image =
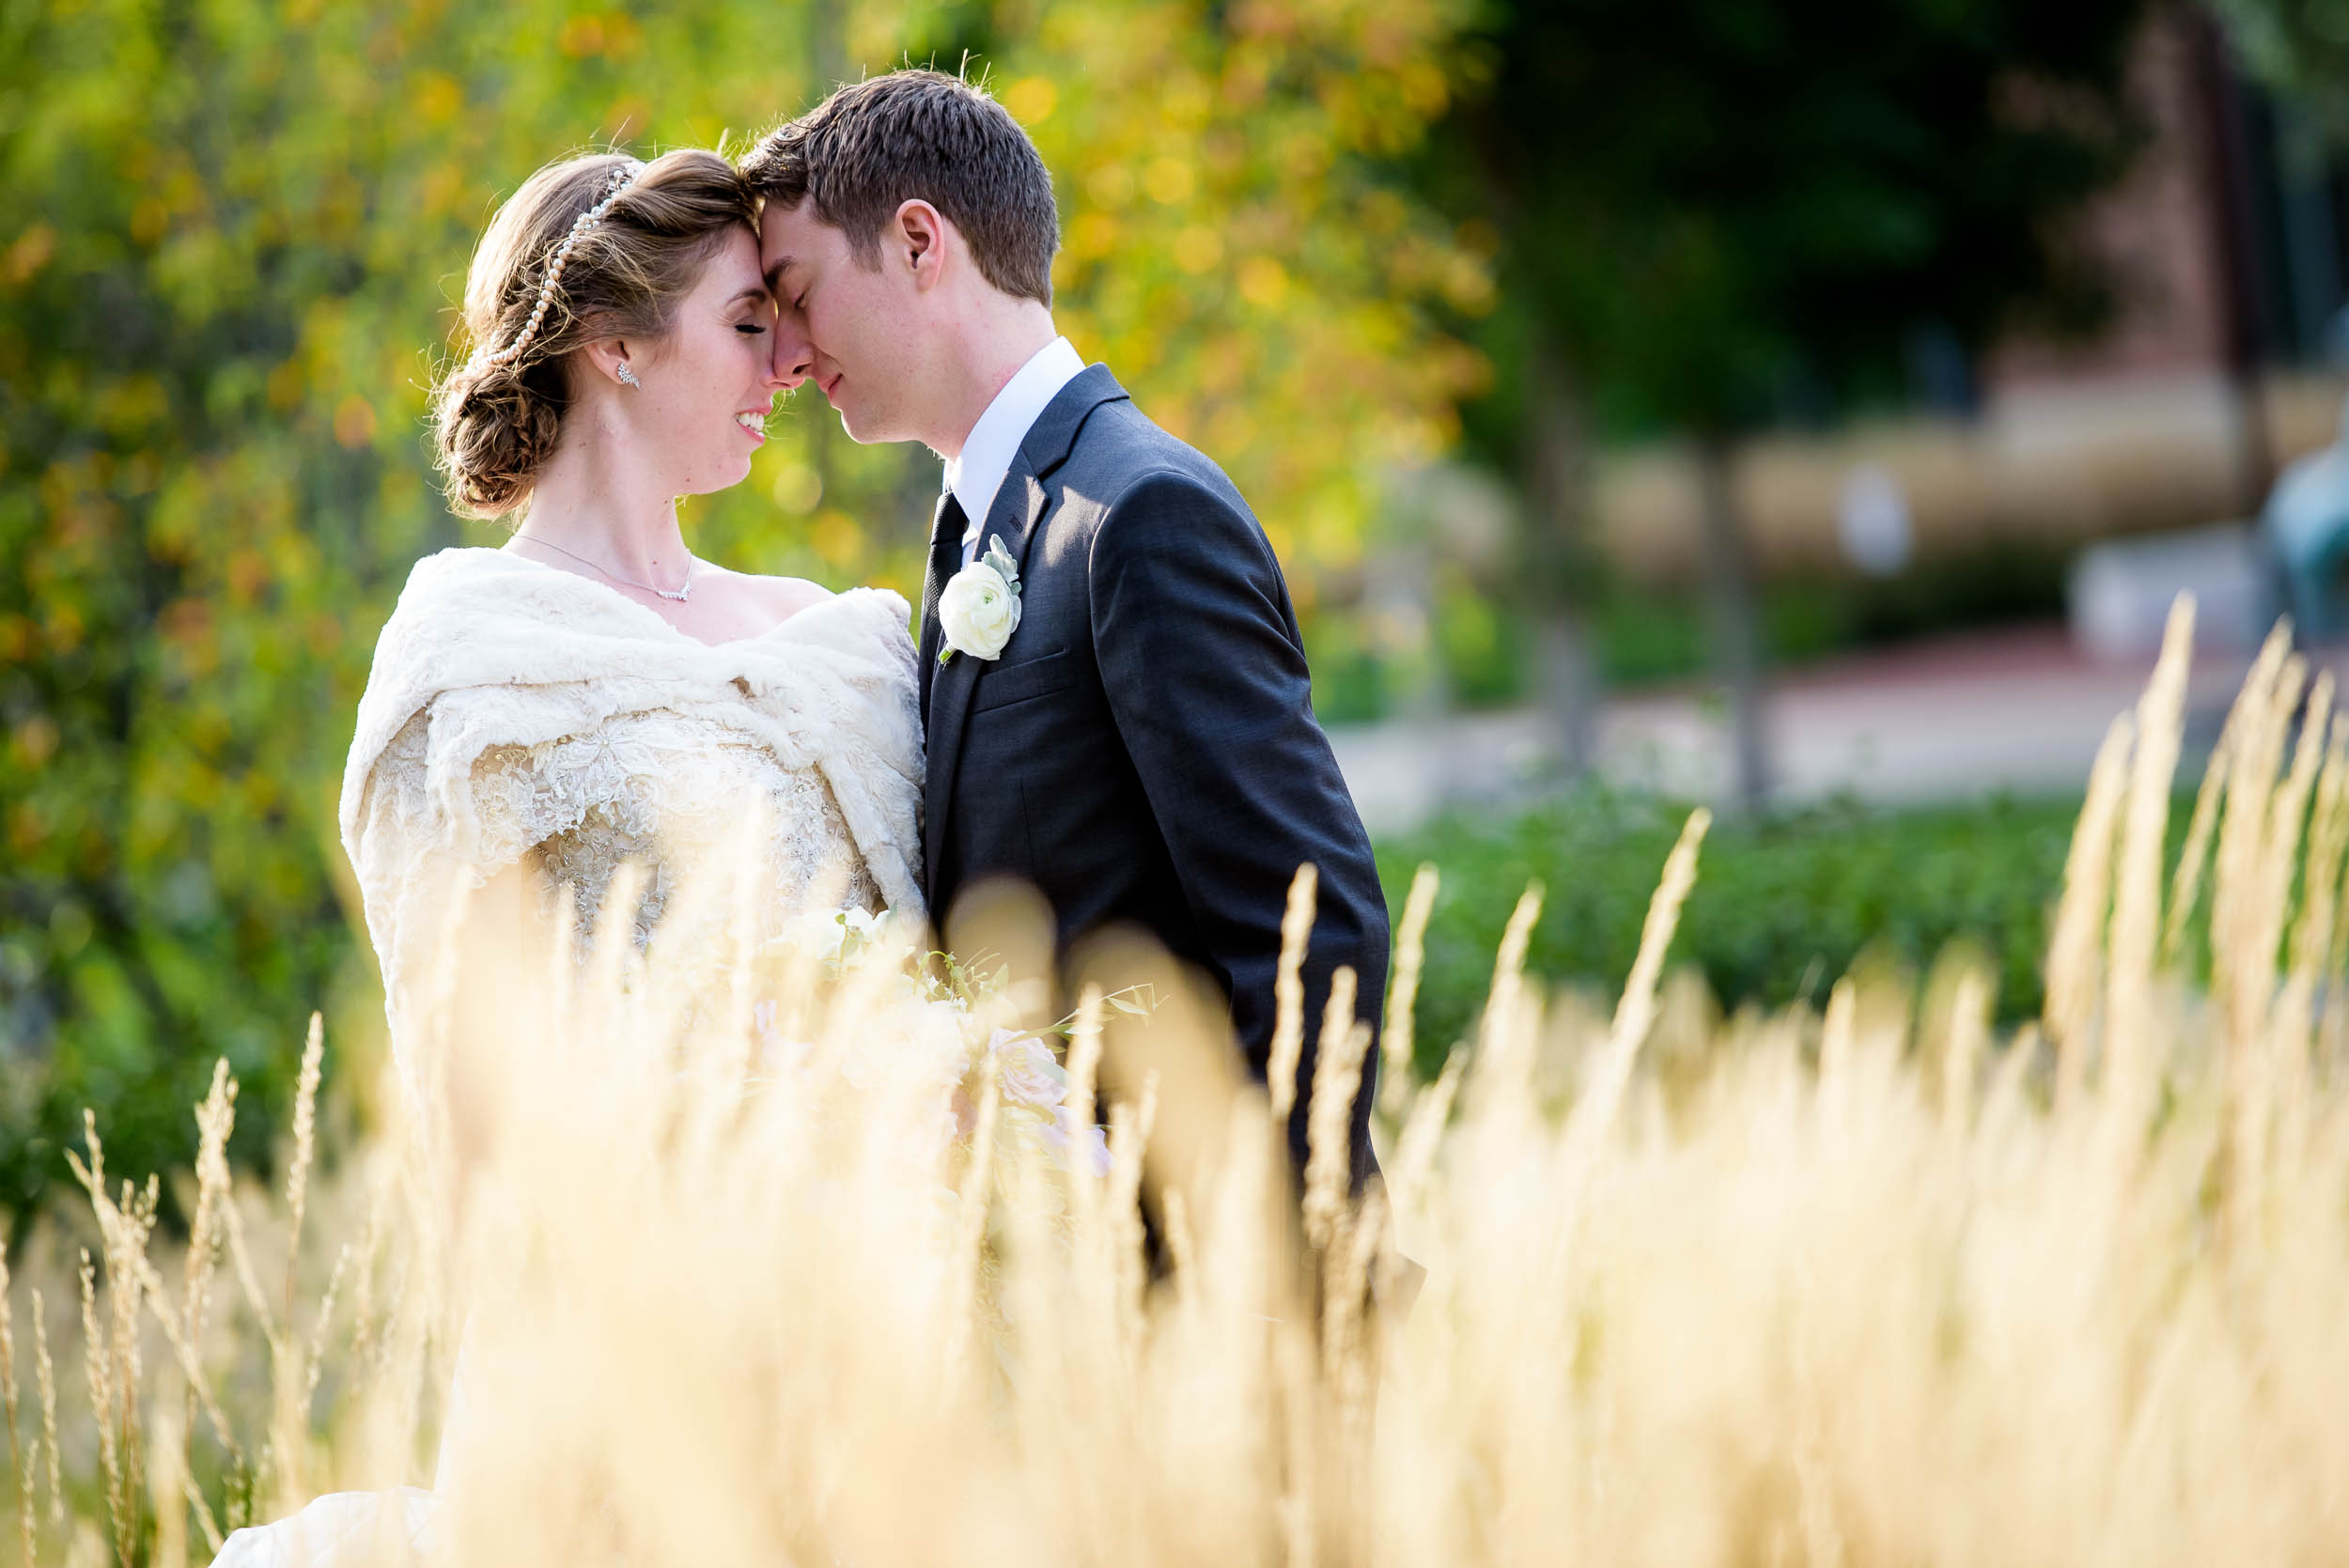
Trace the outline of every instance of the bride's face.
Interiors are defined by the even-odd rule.
[[[775,303],[760,274],[756,243],[746,230],[735,229],[721,244],[680,305],[666,338],[627,357],[640,386],[616,389],[633,433],[669,472],[672,494],[702,494],[731,488],[747,477],[754,452],[765,442],[764,426],[777,394],[804,379],[805,349],[778,345]]]

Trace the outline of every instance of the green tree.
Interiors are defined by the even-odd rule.
[[[2341,0],[2214,0],[2213,7],[2246,67],[2269,88],[2314,110],[2335,139],[2349,137],[2349,5]]]
[[[1352,551],[1373,458],[1446,440],[1451,382],[1406,367],[1473,365],[1418,308],[1458,270],[1439,225],[1386,187],[1376,167],[1446,105],[1439,51],[1455,19],[1440,0],[1393,7],[1263,0],[1240,8],[1147,0],[963,8],[813,0],[673,7],[393,0],[362,8],[307,0],[0,0],[0,168],[12,196],[0,230],[0,1203],[22,1212],[56,1175],[83,1104],[99,1107],[125,1170],[182,1160],[189,1106],[224,1053],[247,1087],[249,1134],[275,1124],[305,1013],[337,995],[355,1031],[376,1017],[333,819],[342,754],[373,641],[412,561],[437,547],[497,537],[451,520],[429,481],[423,412],[474,238],[498,198],[546,159],[583,146],[710,145],[807,105],[835,77],[993,39],[992,75],[1066,179],[1066,315],[1082,349],[1110,359],[1147,406],[1228,460],[1302,570]],[[936,466],[899,450],[852,447],[818,399],[800,402],[746,486],[693,507],[699,547],[752,568],[914,586]]]
[[[1592,572],[1581,541],[1582,457],[1594,433],[1680,436],[1699,458],[1718,660],[1737,720],[1740,795],[1758,803],[1766,779],[1757,702],[1760,676],[1751,588],[1730,475],[1738,442],[1762,424],[1898,393],[1904,352],[1923,334],[1977,348],[2022,314],[2077,320],[2094,302],[2096,282],[2063,245],[2060,221],[2123,170],[2133,143],[2121,68],[2141,0],[1502,0],[1477,37],[1486,86],[1458,104],[1435,143],[1427,188],[1459,216],[1490,224],[1501,241],[1501,310],[1479,335],[1498,367],[1496,394],[1471,415],[1471,440],[1489,461],[1525,477],[1524,589],[1530,613],[1559,622]],[[1576,668],[1571,631],[1553,636],[1553,664]]]

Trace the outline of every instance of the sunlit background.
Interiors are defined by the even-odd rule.
[[[1432,1062],[1472,1020],[1501,923],[1529,876],[1550,887],[1532,967],[1564,983],[1618,981],[1682,800],[1728,806],[1676,949],[1688,1007],[1793,1001],[1862,960],[1915,968],[1960,939],[1995,963],[2003,1018],[2037,1011],[2046,910],[2101,725],[2134,695],[2175,588],[2203,596],[2195,714],[2213,716],[2272,616],[2290,608],[2322,657],[2349,620],[2333,563],[2349,538],[2349,458],[2328,457],[2347,384],[2349,17],[2335,0],[1232,0],[641,5],[0,0],[0,1201],[22,1219],[56,1181],[84,1105],[99,1107],[123,1170],[184,1164],[192,1105],[224,1054],[244,1085],[238,1158],[263,1161],[313,1005],[361,1057],[378,1005],[333,820],[339,768],[375,634],[419,554],[500,536],[449,516],[430,481],[423,419],[474,239],[494,205],[541,162],[576,147],[738,144],[848,79],[912,60],[983,79],[1039,143],[1062,203],[1059,321],[1158,421],[1221,461],[1250,497],[1287,566],[1315,658],[1317,701],[1393,878],[1432,854],[1451,876],[1432,931],[1419,1035]],[[858,447],[806,396],[739,489],[690,505],[694,547],[731,567],[915,590],[938,466],[920,450]],[[360,1114],[350,1074],[328,1119]]]

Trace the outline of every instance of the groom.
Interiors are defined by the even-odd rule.
[[[761,263],[780,303],[803,329],[813,361],[784,367],[813,379],[858,442],[920,440],[946,461],[924,596],[919,660],[927,742],[924,877],[932,911],[942,923],[960,891],[997,874],[1024,878],[1051,902],[1063,952],[1097,929],[1136,924],[1220,985],[1252,1071],[1264,1079],[1275,1021],[1275,980],[1286,893],[1300,863],[1318,868],[1318,909],[1304,967],[1306,1037],[1288,1142],[1301,1174],[1317,1038],[1333,971],[1350,966],[1375,1027],[1388,969],[1388,918],[1363,827],[1310,706],[1310,680],[1296,616],[1274,551],[1245,501],[1215,463],[1150,423],[1103,365],[1087,367],[1052,323],[1050,272],[1059,228],[1050,175],[1025,133],[996,101],[956,77],[910,69],[848,86],[757,144],[741,168],[764,202]],[[1358,1188],[1375,1169],[1367,1132],[1377,1063],[1374,1043],[1352,1111],[1351,1179]],[[982,562],[1019,585],[1017,629],[984,572],[949,583]]]

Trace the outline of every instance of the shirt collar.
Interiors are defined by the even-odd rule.
[[[999,392],[966,438],[958,457],[944,463],[946,487],[953,492],[967,517],[966,544],[979,537],[995,497],[1027,433],[1055,396],[1085,368],[1083,361],[1065,335],[1038,349]]]

